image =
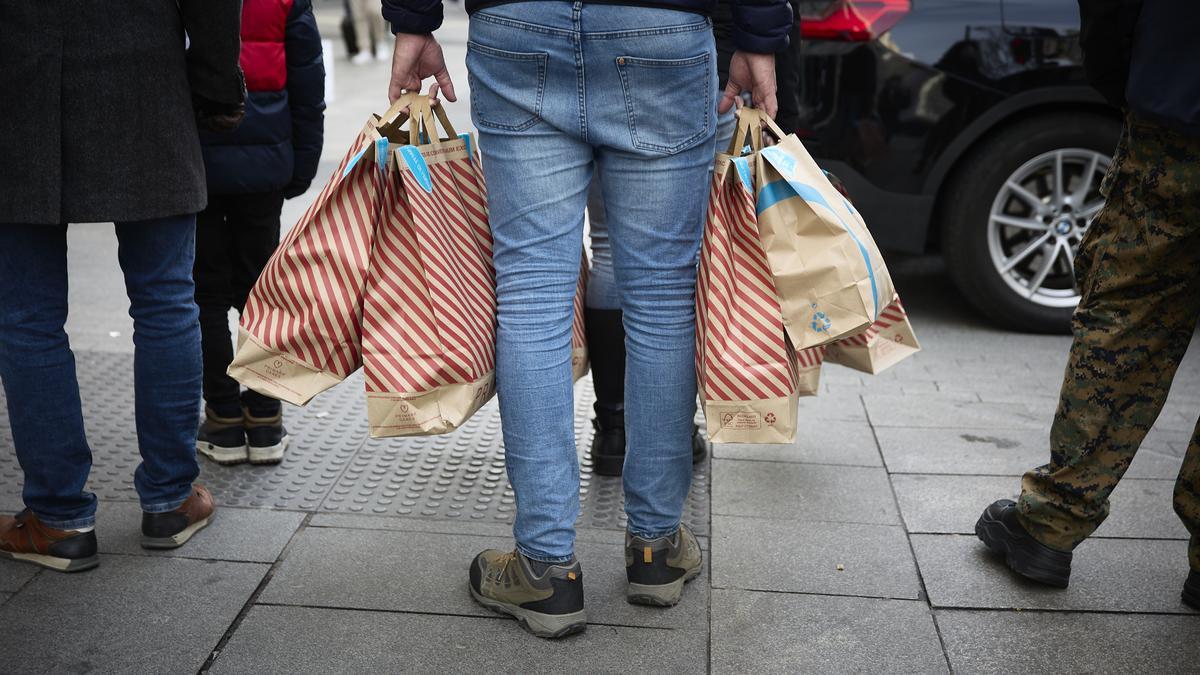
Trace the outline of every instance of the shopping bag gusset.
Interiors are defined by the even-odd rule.
[[[779,300],[759,237],[752,190],[751,167],[744,159],[721,158],[714,172],[699,265],[697,291],[697,375],[709,438],[715,442],[752,443],[789,443],[795,436],[800,379],[796,350],[791,345],[784,330]]]
[[[779,135],[778,143],[758,151],[755,162],[757,179],[756,208],[760,236],[782,304],[783,323],[796,349],[820,346],[864,330],[878,318],[895,293],[886,265],[862,218],[849,201],[839,193],[794,135],[783,135],[764,114],[762,121]]]
[[[836,341],[826,347],[826,361],[835,363],[871,374],[878,374],[920,351],[921,348],[898,296],[894,296],[892,302],[884,309],[879,318],[865,332]]]

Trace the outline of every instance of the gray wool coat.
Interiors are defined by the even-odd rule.
[[[205,172],[198,140],[192,96],[221,104],[236,104],[243,99],[238,67],[241,1],[233,0],[0,0],[0,227],[5,223],[59,224],[73,222],[133,221],[198,212],[206,205]],[[191,46],[185,50],[185,30]]]

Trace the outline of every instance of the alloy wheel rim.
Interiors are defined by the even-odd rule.
[[[1044,307],[1069,308],[1078,304],[1079,294],[1075,284],[1074,261],[1084,234],[1105,203],[1098,189],[1111,161],[1109,156],[1093,150],[1081,148],[1064,148],[1043,153],[1027,161],[1011,174],[995,197],[989,214],[987,232],[989,252],[995,271],[1012,291],[1028,301]]]

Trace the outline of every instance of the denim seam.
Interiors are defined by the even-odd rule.
[[[701,64],[711,65],[711,54],[705,54],[676,61],[643,59],[632,57],[618,57],[615,63],[622,84],[630,126],[631,140],[636,148],[660,152],[671,155],[681,152],[695,145],[698,140],[703,139],[710,130],[712,125],[711,113],[712,101],[711,87],[705,87],[705,125],[700,131],[675,146],[665,146],[640,140],[637,131],[637,115],[632,97],[632,86],[629,80],[628,71],[623,61],[631,65],[656,68],[684,67]]]
[[[142,511],[149,513],[165,513],[173,511],[177,509],[184,504],[191,495],[190,491],[187,496],[168,502],[162,502],[151,504],[141,504]]]
[[[58,520],[48,519],[41,516],[34,512],[34,514],[41,523],[47,527],[54,529],[65,530],[73,530],[94,527],[96,520],[95,515],[85,518],[80,518],[72,520]]]
[[[571,561],[574,557],[573,555],[563,558],[559,558],[551,556],[547,560],[546,556],[538,555],[533,553],[528,549],[517,542],[516,548],[527,559],[542,563],[553,565],[559,565]]]
[[[587,40],[605,40],[660,36],[687,33],[710,29],[711,25],[710,21],[706,20],[698,23],[667,27],[630,30],[626,31],[592,32],[583,33],[583,38]]]
[[[580,137],[583,142],[588,142],[587,104],[586,69],[583,47],[581,15],[584,3],[577,1],[573,7],[572,18],[573,26],[576,30],[572,37],[572,45],[577,67],[577,88],[580,119]]]
[[[472,15],[471,19],[502,26],[535,32],[560,37],[571,37],[573,32],[506,18],[489,16],[481,12],[478,12]]]
[[[521,62],[535,61],[537,65],[538,70],[536,91],[532,118],[518,125],[508,125],[485,119],[482,113],[483,107],[477,104],[477,87],[471,87],[471,100],[472,106],[475,111],[478,124],[483,127],[517,132],[527,130],[536,124],[541,118],[548,65],[548,54],[544,52],[533,52],[527,53],[502,50],[491,47],[472,41],[468,41],[468,51],[474,50],[475,52],[489,57]]]

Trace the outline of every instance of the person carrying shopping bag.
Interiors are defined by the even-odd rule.
[[[628,342],[625,412],[629,437],[625,467],[627,599],[635,603],[670,606],[679,601],[684,582],[701,573],[700,548],[693,534],[679,521],[690,484],[696,388],[694,290],[718,110],[727,111],[741,91],[751,91],[755,104],[775,114],[774,53],[785,45],[793,14],[785,0],[742,0],[736,5],[738,53],[731,60],[730,81],[723,97],[718,95],[710,0],[672,0],[620,4],[556,0],[530,0],[497,5],[467,2],[471,18],[467,63],[471,84],[473,121],[479,130],[494,246],[498,313],[496,370],[509,478],[516,494],[515,551],[482,551],[469,566],[470,592],[479,603],[512,616],[539,637],[561,637],[586,628],[581,567],[574,553],[575,524],[579,511],[579,470],[574,437],[571,347],[573,304],[579,275],[585,202],[593,170],[601,182]],[[425,0],[383,0],[383,12],[397,33],[389,94],[393,100],[434,76],[433,94],[456,100],[441,50],[431,33],[441,24],[441,2]]]

